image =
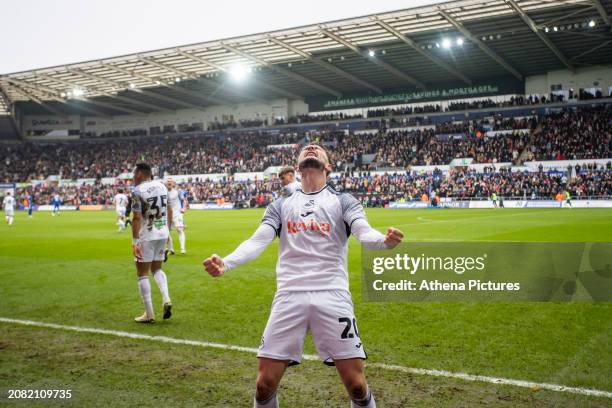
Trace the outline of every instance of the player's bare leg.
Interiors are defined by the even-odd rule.
[[[351,399],[351,408],[357,408],[362,407],[375,408],[376,404],[373,396],[368,387],[365,376],[363,360],[359,358],[336,360],[334,361],[338,372]]]
[[[259,363],[258,374],[256,384],[256,393],[254,399],[254,408],[275,408],[279,407],[277,395],[277,389],[287,367],[289,361],[271,359],[263,357],[258,357]]]
[[[145,311],[143,315],[135,318],[135,321],[141,323],[154,323],[154,314],[152,302],[150,281],[148,276],[151,269],[151,262],[136,262],[139,290]]]
[[[172,306],[171,301],[169,295],[167,279],[165,272],[161,269],[162,261],[153,261],[151,264],[151,269],[155,280],[162,296],[163,304],[163,319],[169,319],[172,314]]]

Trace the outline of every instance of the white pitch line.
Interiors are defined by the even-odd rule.
[[[591,396],[612,398],[612,392],[594,389],[575,387],[546,383],[541,383],[519,380],[478,375],[441,370],[416,368],[380,363],[367,363],[368,367],[419,375],[424,375],[458,379],[466,381],[483,382],[494,384],[507,385],[533,389],[540,389]],[[104,329],[73,326],[27,320],[16,319],[0,317],[0,322],[21,325],[84,333],[92,333],[126,338],[147,340],[167,343],[245,352],[255,354],[259,351],[256,348],[176,338],[164,336],[154,336],[138,333]],[[302,359],[316,361],[320,359],[316,355],[305,354]]]

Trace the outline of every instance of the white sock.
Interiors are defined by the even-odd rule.
[[[374,397],[369,388],[366,397],[360,400],[351,400],[351,408],[376,408],[376,404],[374,398]]]
[[[278,408],[279,406],[276,391],[270,398],[265,401],[259,402],[255,397],[254,400],[254,408]]]
[[[149,318],[153,318],[154,316],[152,301],[151,294],[151,288],[148,276],[140,276],[138,280],[139,291],[143,302],[146,314]]]
[[[171,301],[170,300],[166,275],[163,270],[159,269],[153,273],[154,278],[161,293],[163,301],[163,303],[167,303]]]
[[[173,241],[171,236],[169,233],[168,240],[168,250],[173,251],[174,251],[173,245]]]
[[[181,251],[185,251],[185,241],[186,239],[184,229],[183,231],[182,229],[178,231],[178,235],[180,244]]]
[[[12,217],[8,217],[8,224],[11,225],[13,224],[13,217],[11,216]]]

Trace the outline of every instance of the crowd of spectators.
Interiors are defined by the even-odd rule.
[[[603,158],[611,157],[612,147],[612,105],[600,106],[602,107],[583,108],[579,110],[569,109],[556,113],[550,114],[544,117],[541,123],[542,127],[541,132],[537,133],[534,140],[530,147],[529,159],[544,160],[557,160],[594,158],[598,157]]]
[[[125,137],[144,136],[148,135],[147,129],[135,129],[111,131],[98,133],[96,132],[86,132],[83,136],[86,138],[116,138]]]
[[[409,172],[403,173],[389,173],[374,175],[369,172],[354,172],[340,173],[330,177],[329,182],[336,190],[353,194],[365,205],[371,207],[387,206],[390,201],[417,201],[433,197],[463,199],[488,199],[494,191],[500,197],[524,199],[554,199],[558,193],[567,191],[575,198],[612,196],[612,162],[604,166],[587,166],[579,171],[575,177],[569,177],[567,173],[558,171],[544,172],[513,172],[506,170],[486,172],[456,171],[445,174],[437,170],[426,173]],[[239,181],[229,177],[218,180],[193,179],[179,185],[186,193],[190,203],[232,203],[240,207],[265,207],[278,196],[281,186],[279,178]],[[46,184],[18,189],[17,196],[20,201],[26,193],[32,196],[35,204],[50,204],[53,194],[58,193],[65,205],[98,204],[112,206],[114,196],[119,188],[129,191],[129,186],[123,185],[115,186],[96,183],[57,187]]]
[[[175,174],[201,174],[261,171],[270,166],[280,165],[293,161],[294,151],[285,149],[269,149],[268,145],[297,143],[303,138],[292,134],[264,136],[239,134],[230,136],[212,137],[151,138],[143,140],[134,140],[95,142],[51,143],[46,144],[26,143],[15,145],[0,145],[0,157],[2,165],[0,179],[4,182],[19,182],[34,179],[43,179],[50,175],[59,175],[66,179],[116,177],[123,173],[130,172],[138,161],[146,161],[151,164],[157,174],[168,172]]]
[[[0,145],[0,182],[21,182],[58,175],[65,179],[116,177],[130,172],[138,161],[146,161],[152,165],[157,175],[170,174],[200,174],[248,172],[262,171],[269,167],[295,163],[298,146],[315,140],[331,147],[333,163],[340,171],[400,170],[417,165],[448,165],[454,158],[472,158],[475,163],[518,162],[519,158],[546,160],[602,158],[612,157],[612,104],[601,107],[569,109],[539,118],[511,118],[500,115],[485,120],[457,121],[410,129],[400,129],[401,125],[416,125],[422,122],[400,122],[398,126],[388,126],[394,118],[375,122],[372,131],[361,133],[351,133],[324,126],[315,131],[302,134],[295,132],[273,134],[260,131],[210,136],[201,135],[135,138],[120,140],[89,140],[68,142],[5,144]],[[489,134],[488,130],[509,132]],[[270,148],[274,145],[284,145],[285,148]]]
[[[360,119],[364,116],[360,114],[351,114],[345,113],[339,112],[341,113],[329,113],[311,114],[307,114],[292,116],[287,119],[283,118],[277,118],[275,121],[275,125],[293,124],[309,123],[338,120]]]
[[[267,118],[265,119],[241,119],[237,121],[232,120],[225,122],[220,122],[216,121],[208,124],[207,128],[209,131],[230,129],[245,128],[257,127],[268,126],[269,122]]]

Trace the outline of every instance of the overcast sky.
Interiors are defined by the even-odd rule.
[[[292,27],[441,2],[437,0],[304,0],[297,1],[281,0],[165,0],[2,0],[2,22],[0,26],[0,74],[115,56],[161,48]]]

